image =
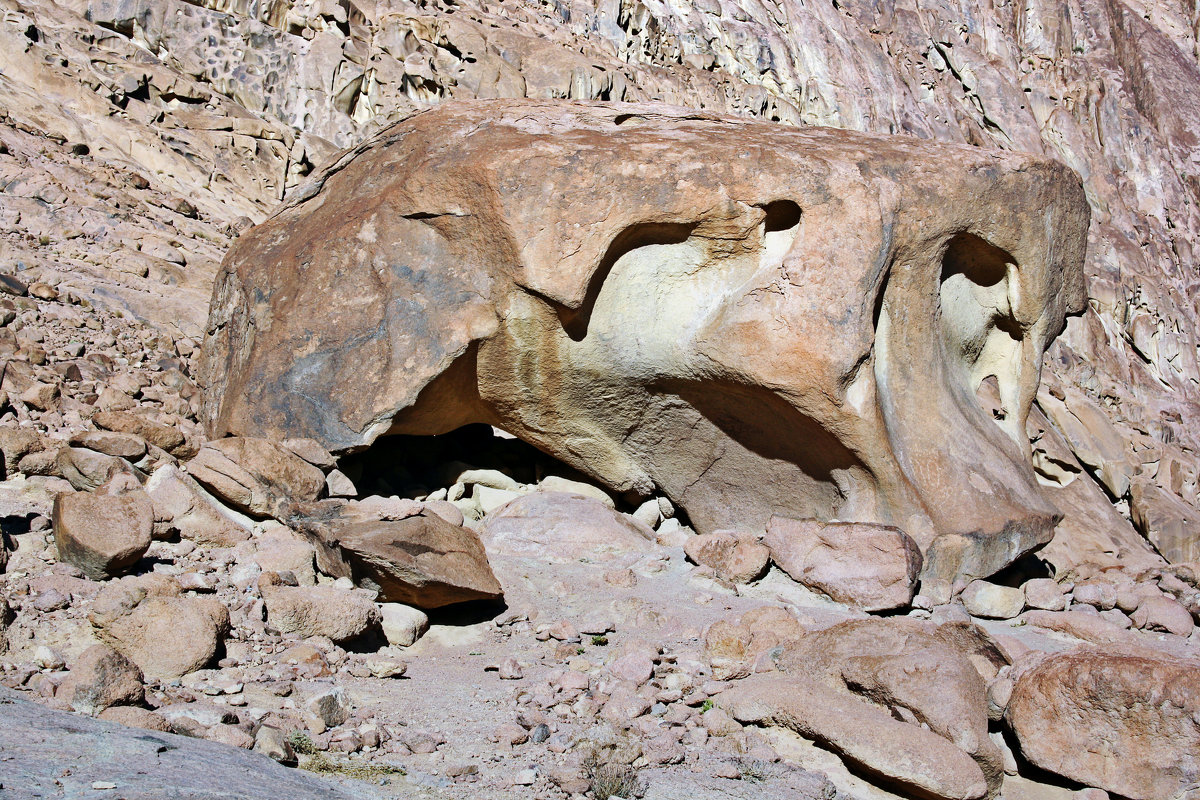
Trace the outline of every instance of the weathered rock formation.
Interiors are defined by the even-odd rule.
[[[205,348],[206,418],[211,434],[314,437],[331,450],[362,448],[383,433],[437,434],[476,421],[500,426],[621,492],[663,492],[687,510],[699,530],[765,525],[771,514],[895,523],[925,548],[930,572],[947,577],[988,575],[1049,538],[1060,516],[1036,485],[1023,432],[1045,348],[1085,298],[1081,271],[1089,213],[1077,178],[1048,159],[818,129],[798,130],[652,105],[480,102],[426,111],[345,157],[232,250],[216,286]],[[983,385],[995,385],[998,411],[975,399]]]

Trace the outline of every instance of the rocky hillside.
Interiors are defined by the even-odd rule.
[[[1196,625],[1200,618],[1196,249],[1200,226],[1200,14],[1193,3],[1158,0],[898,2],[783,0],[207,0],[0,0],[0,685],[0,747],[0,795],[155,796],[166,775],[188,796],[210,797],[185,765],[202,758],[218,785],[250,797],[575,797],[1034,798],[1041,800],[1190,797],[1200,780]],[[421,443],[402,437],[340,461],[312,439],[206,438],[198,364],[215,279],[236,238],[288,199],[294,208],[325,191],[315,178],[389,126],[448,100],[481,98],[656,101],[790,126],[824,125],[886,135],[931,165],[905,191],[931,191],[938,151],[904,137],[1026,152],[1062,161],[1080,175],[1091,214],[1084,265],[1088,301],[1049,348],[1027,430],[1037,481],[1065,517],[1039,556],[989,580],[918,583],[921,550],[897,528],[784,520],[737,531],[688,519],[664,496],[630,504],[528,446],[481,425]],[[994,192],[969,209],[1019,239],[1024,226],[1041,224],[1045,269],[1058,259],[1052,220],[1036,221],[1018,196]],[[340,790],[291,770],[272,785],[245,778],[266,757],[334,777]],[[271,272],[251,255],[276,222],[241,240],[241,266]],[[58,741],[78,758],[69,775],[46,752]],[[1027,156],[994,157],[1020,176]],[[113,743],[112,759],[96,760],[98,739]],[[1072,299],[1039,298],[1061,311]]]

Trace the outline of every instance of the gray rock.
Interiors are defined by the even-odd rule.
[[[91,789],[94,782],[114,783],[117,792],[111,795],[131,800],[228,800],[253,797],[257,800],[374,800],[383,794],[366,785],[343,786],[308,773],[288,769],[263,756],[225,745],[140,729],[55,711],[23,700],[19,694],[0,687],[0,749],[6,757],[0,783],[7,798],[88,798],[101,795]]]

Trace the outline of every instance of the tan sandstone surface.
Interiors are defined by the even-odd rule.
[[[1187,798],[1197,791],[1195,668],[1200,602],[1195,271],[1200,17],[1191,3],[1156,0],[811,2],[806,0],[0,0],[0,685],[0,795],[162,796],[164,781],[191,797],[686,798]],[[272,388],[214,364],[213,352],[276,377],[343,336],[337,362]],[[200,365],[215,280],[219,324],[241,290],[266,353],[237,325],[216,326]],[[376,351],[389,319],[441,321]],[[319,281],[271,273],[307,246]],[[323,412],[274,423],[306,384]],[[702,311],[721,320],[701,337],[678,323]],[[330,270],[332,258],[362,252],[381,258]]]

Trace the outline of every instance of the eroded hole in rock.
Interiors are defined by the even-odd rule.
[[[765,213],[763,225],[763,245],[761,260],[764,264],[780,263],[792,247],[799,230],[802,212],[797,204],[788,200],[777,200],[762,207]]]
[[[503,492],[523,492],[552,476],[601,488],[594,479],[523,441],[487,424],[469,424],[442,435],[424,436],[398,434],[381,437],[368,450],[341,458],[340,468],[353,482],[360,498],[374,495],[412,498],[447,499],[453,502],[471,498],[477,485]],[[459,478],[468,471],[500,474],[480,477],[478,483],[458,484]],[[505,498],[505,494],[494,494],[481,503],[485,511]],[[632,508],[622,497],[615,497],[618,506],[627,510]]]
[[[696,222],[683,223],[648,223],[633,225],[620,232],[613,240],[591,279],[584,300],[578,309],[559,308],[559,315],[564,329],[572,340],[581,341],[587,334],[590,320],[598,297],[614,266],[624,256],[635,250],[651,246],[676,245],[686,242],[696,227]]]
[[[947,243],[942,262],[940,296],[940,322],[947,366],[954,374],[955,382],[975,398],[980,407],[1015,440],[1020,441],[1025,433],[1014,429],[1018,422],[1010,411],[1018,406],[1023,332],[1014,315],[1017,266],[1013,255],[970,233],[959,233]]]

